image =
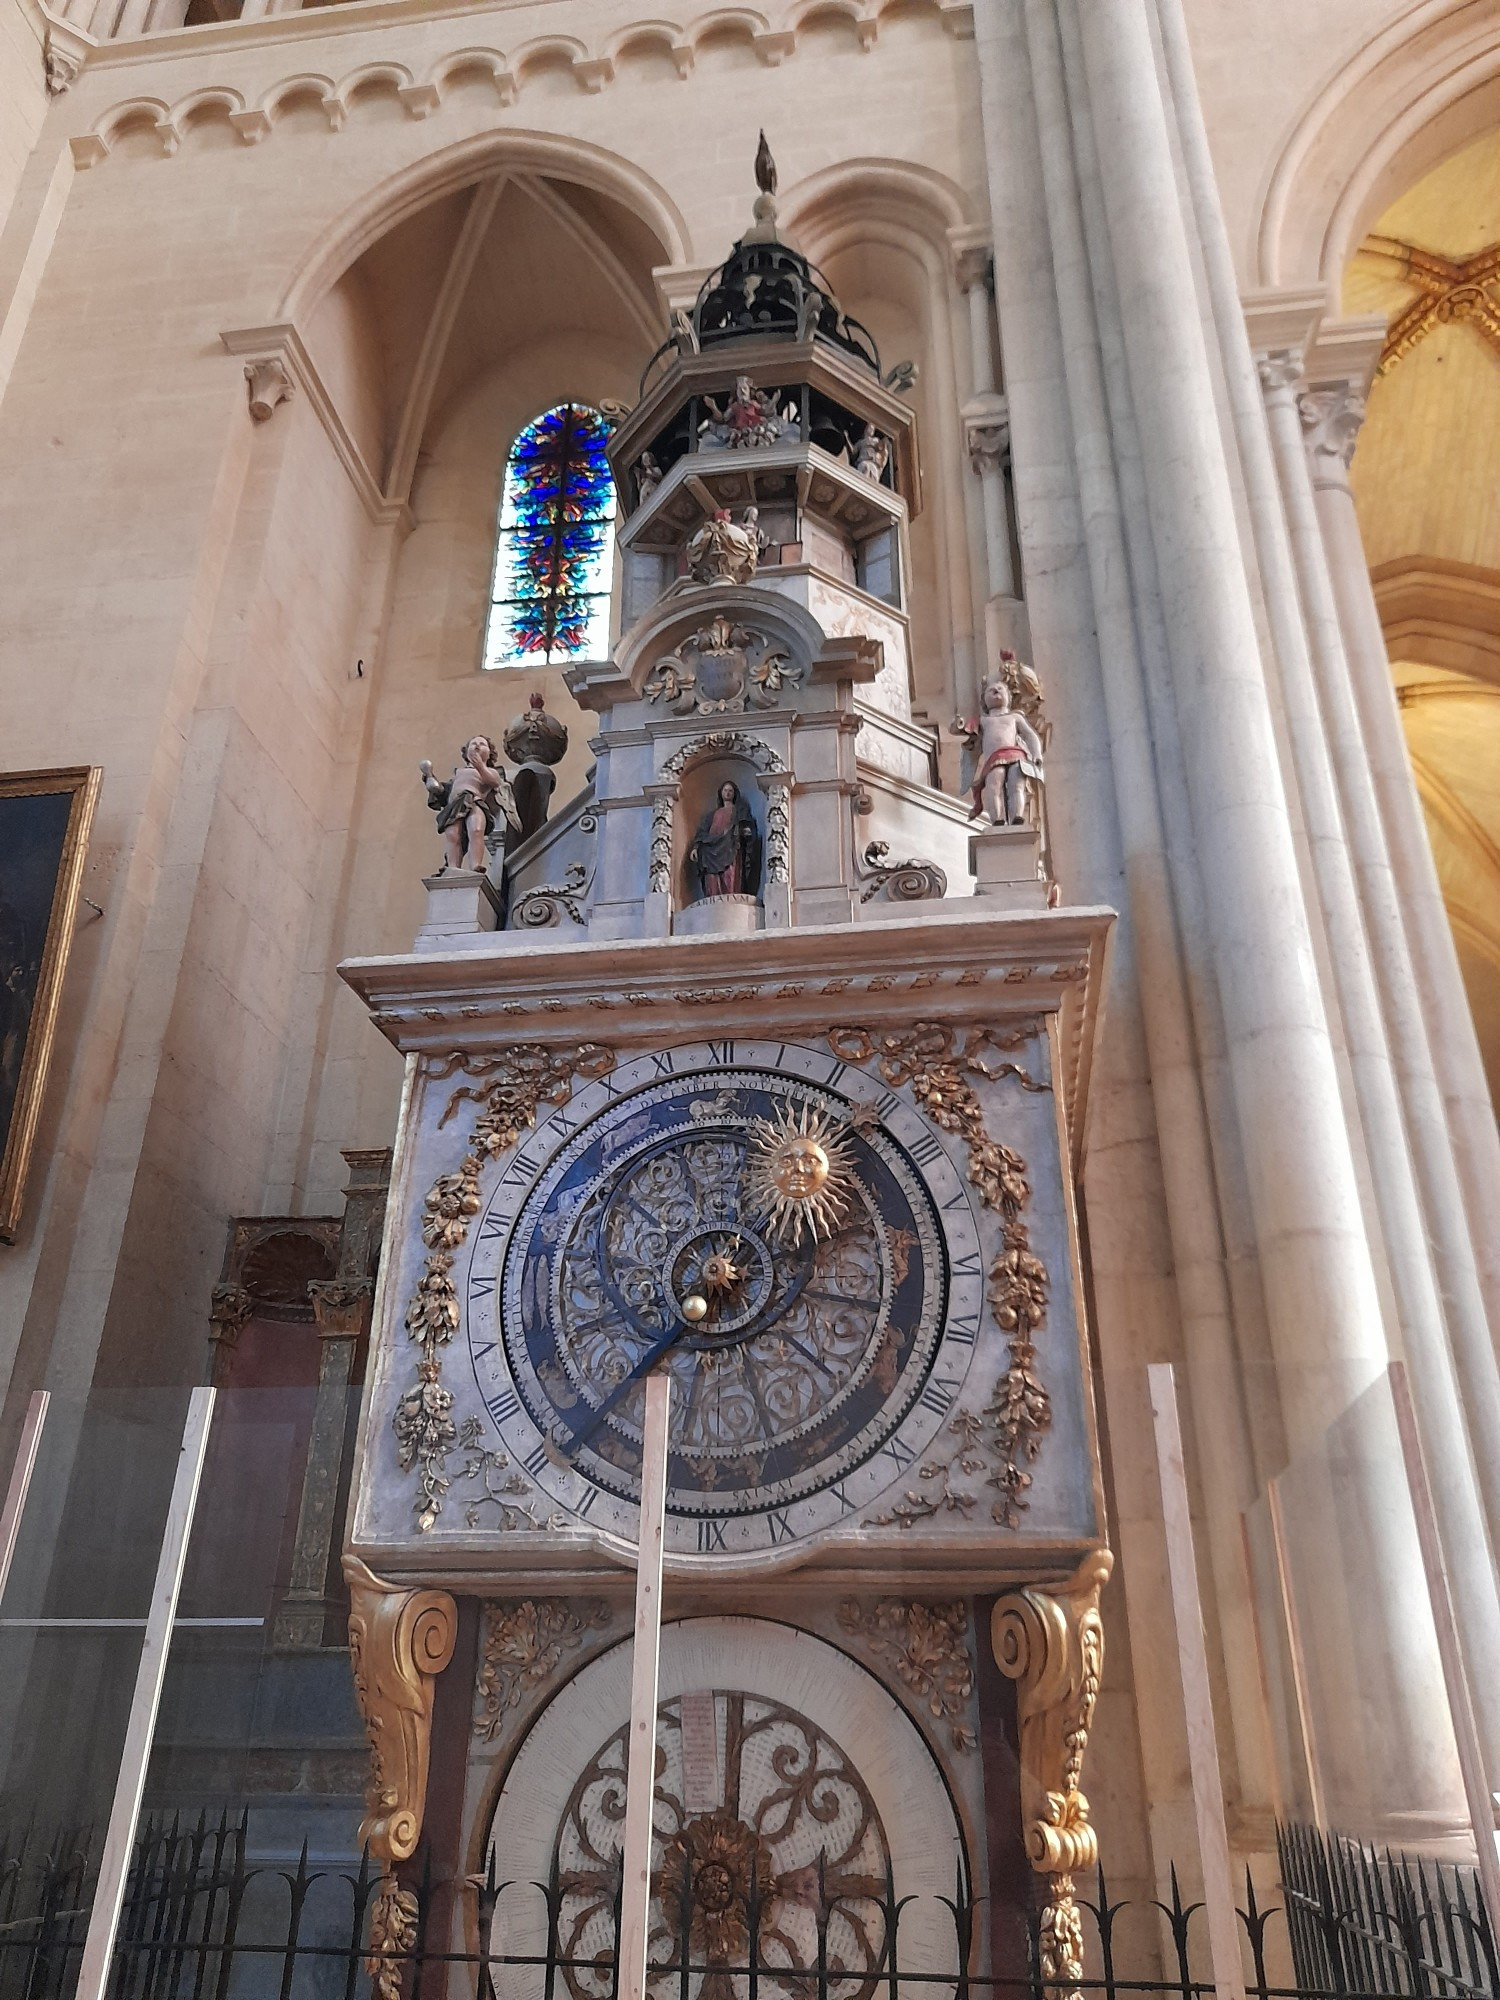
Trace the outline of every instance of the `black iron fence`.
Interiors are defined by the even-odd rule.
[[[400,1922],[380,1928],[380,1877],[366,1860],[356,1867],[311,1865],[306,1848],[287,1866],[251,1857],[246,1816],[145,1825],[136,1839],[111,1977],[112,2000],[618,2000],[618,1883],[581,1910],[576,1877],[556,1868],[546,1884],[421,1876],[404,1883]],[[652,2000],[1056,2000],[1063,1994],[1198,2000],[1214,1992],[1203,1906],[1183,1900],[1173,1871],[1169,1901],[1112,1902],[1102,1871],[1080,1901],[1086,1976],[1062,1989],[1041,1980],[1037,1918],[1026,1917],[1030,1961],[1002,1974],[991,1966],[989,1912],[960,1879],[953,1894],[920,1906],[891,1879],[831,1881],[822,1867],[771,1884],[716,1867],[666,1883],[650,1945]],[[1261,1901],[1248,1877],[1240,1915],[1243,1977],[1252,2000],[1500,2000],[1496,1942],[1473,1872],[1290,1826],[1279,1833],[1280,1899]],[[32,1837],[0,1845],[0,2000],[73,2000],[92,1903],[94,1844],[88,1837]],[[371,1954],[372,1921],[387,1947]]]

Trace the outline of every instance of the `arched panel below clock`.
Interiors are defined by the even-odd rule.
[[[928,1972],[956,1971],[953,1924],[941,1901],[968,1872],[959,1822],[940,1768],[921,1734],[899,1703],[868,1672],[820,1638],[772,1620],[692,1618],[663,1627],[653,1872],[661,1884],[680,1884],[687,1870],[696,1886],[688,1952],[693,1966],[745,1966],[748,1954],[747,1885],[753,1867],[761,1880],[760,1992],[772,2000],[803,1990],[803,1982],[775,1980],[776,1965],[816,1964],[819,1859],[829,1904],[827,1959],[846,1968],[839,1990],[856,1995],[887,1950],[881,1904],[887,1877],[910,1903],[900,1922],[900,1961]],[[563,1961],[613,1958],[613,1898],[623,1826],[632,1645],[626,1640],[594,1660],[563,1688],[533,1726],[510,1765],[487,1837],[496,1879],[514,1885],[499,1897],[491,1938],[497,1989],[520,2000],[541,2000],[546,1970],[512,1961],[547,1956],[547,1914],[538,1885],[557,1875],[562,1890],[555,1952]],[[660,1894],[653,1904],[650,1957],[657,1964],[680,1961],[681,1911]],[[560,1971],[557,1991],[574,2000],[609,2000],[611,1973],[576,1967]],[[725,1984],[700,1971],[690,1988]]]

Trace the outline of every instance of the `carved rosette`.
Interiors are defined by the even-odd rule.
[[[1002,1596],[993,1609],[991,1635],[996,1664],[1017,1686],[1023,1814],[1028,1855],[1035,1870],[1046,1878],[1047,1894],[1041,1925],[1042,1978],[1054,2000],[1078,2000],[1077,1987],[1083,1976],[1081,1919],[1075,1896],[1075,1875],[1098,1864],[1097,1839],[1081,1784],[1082,1766],[1101,1682],[1104,1640],[1098,1597],[1114,1566],[1111,1552],[1102,1548],[1090,1554],[1068,1582],[1048,1589],[1028,1588]]]
[[[1013,1061],[994,1065],[984,1060],[984,1051],[1009,1047],[1032,1032],[1028,1027],[1003,1042],[985,1027],[970,1028],[960,1043],[949,1026],[929,1022],[880,1035],[853,1026],[831,1030],[827,1044],[843,1062],[875,1065],[885,1083],[910,1086],[919,1107],[936,1126],[963,1139],[969,1154],[968,1176],[986,1206],[1001,1218],[1002,1244],[988,1272],[987,1300],[1008,1347],[1008,1367],[984,1411],[958,1410],[948,1425],[956,1443],[949,1459],[923,1467],[920,1477],[929,1487],[910,1490],[884,1520],[908,1527],[943,1510],[968,1512],[974,1500],[957,1482],[995,1464],[987,1483],[998,1491],[990,1511],[997,1524],[1018,1529],[1032,1477],[1028,1470],[1052,1421],[1050,1397],[1038,1371],[1036,1339],[1045,1319],[1049,1279],[1045,1265],[1032,1251],[1022,1211],[1031,1197],[1024,1161],[1010,1148],[990,1137],[971,1077],[993,1082],[1009,1074],[1028,1090],[1046,1090]]]
[[[346,1555],[343,1566],[351,1594],[349,1633],[355,1692],[369,1738],[372,1771],[359,1839],[388,1870],[413,1854],[421,1830],[427,1782],[435,1679],[452,1658],[458,1618],[454,1599],[442,1590],[401,1588],[379,1579],[359,1559]]]
[[[424,1199],[421,1229],[428,1254],[405,1316],[406,1330],[419,1349],[415,1380],[399,1400],[393,1422],[400,1469],[418,1471],[418,1491],[415,1503],[420,1532],[432,1530],[451,1482],[446,1461],[460,1439],[452,1414],[454,1396],[442,1381],[442,1355],[460,1323],[460,1306],[451,1271],[480,1205],[479,1179],[483,1164],[509,1149],[535,1121],[539,1105],[567,1102],[575,1076],[600,1076],[614,1068],[615,1052],[595,1043],[560,1049],[525,1043],[490,1057],[474,1058],[459,1050],[443,1059],[428,1059],[427,1076],[437,1082],[458,1072],[480,1080],[479,1088],[460,1086],[451,1096],[439,1123],[446,1123],[464,1100],[479,1105],[466,1150],[456,1170],[437,1176]]]

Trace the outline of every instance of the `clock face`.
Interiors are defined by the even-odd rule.
[[[982,1299],[980,1247],[964,1179],[931,1126],[899,1092],[815,1049],[772,1041],[687,1045],[637,1058],[579,1088],[518,1147],[474,1230],[466,1290],[470,1347],[481,1393],[506,1450],[568,1515],[634,1539],[647,1371],[657,1368],[672,1378],[667,1541],[676,1553],[750,1554],[838,1524],[902,1478],[952,1410],[977,1336]]]

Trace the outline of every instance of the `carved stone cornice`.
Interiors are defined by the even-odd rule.
[[[269,421],[279,404],[301,391],[322,426],[371,519],[379,525],[410,525],[411,517],[405,502],[387,499],[319,371],[297,327],[289,322],[224,330],[219,336],[225,350],[243,360],[251,418],[258,423]]]
[[[252,1312],[254,1302],[251,1294],[244,1286],[234,1283],[220,1283],[212,1289],[209,1315],[214,1337],[232,1345],[234,1339]]]
[[[1297,398],[1298,411],[1315,481],[1344,485],[1366,409],[1365,393],[1352,382],[1340,381],[1306,389]]]
[[[1048,1881],[1041,1931],[1042,1977],[1052,1996],[1072,1995],[1083,1975],[1081,1921],[1075,1898],[1074,1875],[1097,1864],[1097,1838],[1081,1783],[1082,1766],[1102,1676],[1104,1637],[1098,1597],[1114,1566],[1111,1552],[1101,1548],[1091,1553],[1067,1582],[1050,1588],[1030,1587],[1000,1597],[992,1613],[991,1636],[996,1665],[1017,1685],[1022,1797],[1026,1847],[1033,1868]]]
[[[371,1776],[358,1840],[385,1869],[412,1856],[421,1831],[428,1775],[435,1678],[452,1658],[457,1630],[456,1604],[451,1595],[440,1590],[402,1588],[383,1581],[357,1558],[345,1556],[343,1567],[351,1597],[349,1636],[356,1696],[366,1727],[371,1753]]]

